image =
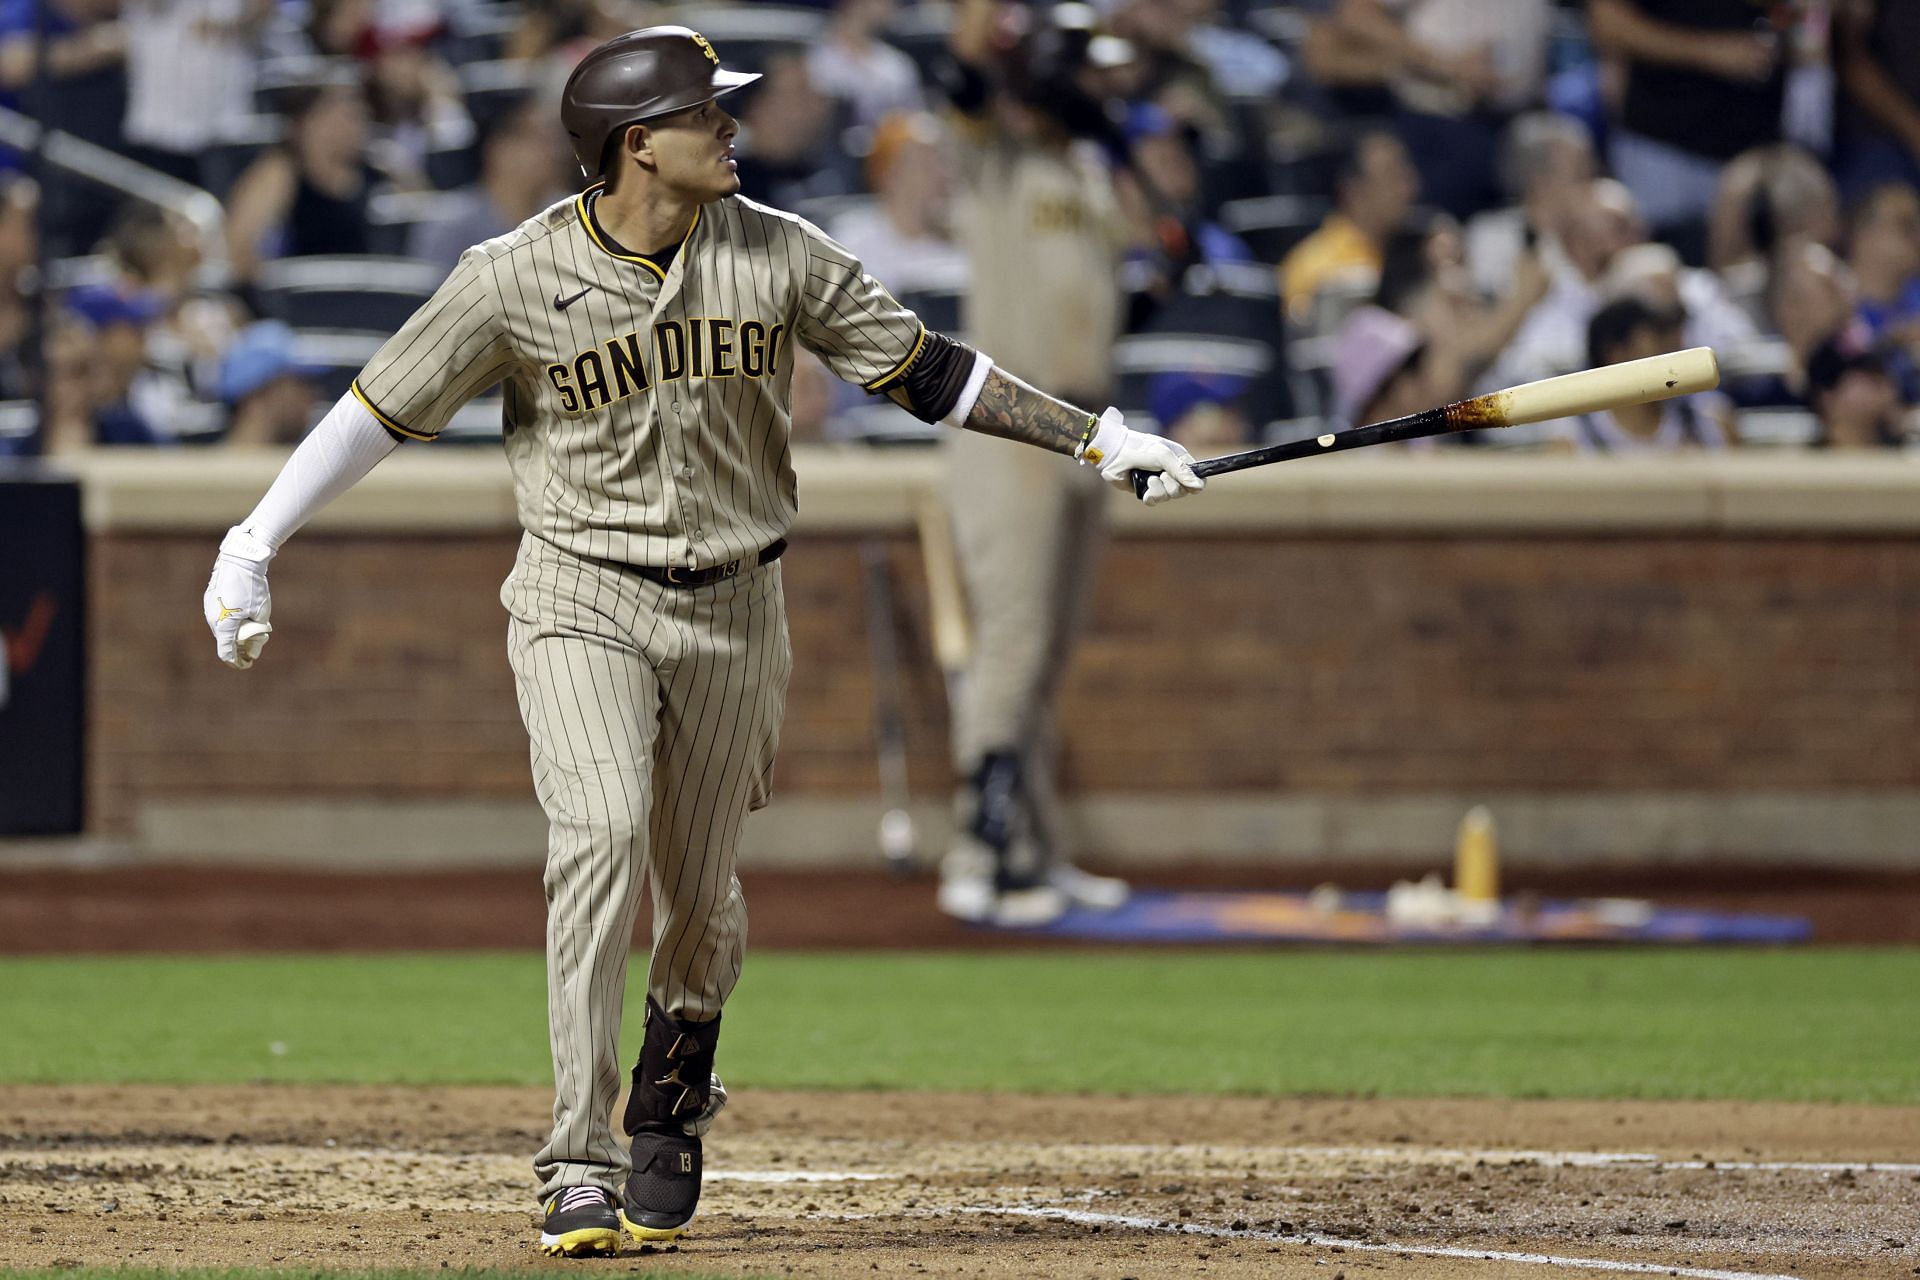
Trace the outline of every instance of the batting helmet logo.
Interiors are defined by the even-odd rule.
[[[684,26],[667,25],[641,29],[610,40],[588,53],[573,71],[562,93],[561,116],[583,174],[590,178],[602,172],[611,140],[617,139],[629,125],[661,117],[712,100],[759,79],[759,74],[731,71],[722,66],[716,50],[704,36]]]

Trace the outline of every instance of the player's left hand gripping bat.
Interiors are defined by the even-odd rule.
[[[1658,401],[1708,390],[1719,384],[1719,368],[1712,348],[1700,347],[1535,381],[1392,420],[1317,437],[1198,461],[1193,470],[1204,478],[1268,464],[1380,444],[1471,430],[1523,425]],[[1131,475],[1135,495],[1144,499],[1149,473],[1135,470]]]

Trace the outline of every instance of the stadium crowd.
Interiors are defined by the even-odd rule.
[[[1712,344],[1727,374],[1721,393],[1466,443],[1601,452],[1740,446],[1903,447],[1920,422],[1920,5],[1902,0],[1387,0],[1096,0],[1089,4],[869,0],[724,5],[605,0],[0,0],[0,427],[0,453],[53,454],[100,445],[283,445],[297,439],[462,251],[579,188],[555,109],[560,84],[583,51],[625,29],[675,20],[705,32],[728,64],[765,73],[735,99],[744,194],[821,222],[934,327],[964,333],[969,321],[974,173],[961,159],[980,104],[955,100],[982,85],[1098,164],[1112,186],[1122,314],[1107,397],[1203,453],[1406,413],[1471,392],[1685,345]],[[803,360],[795,368],[796,432],[810,439],[913,437],[921,425]],[[449,438],[498,439],[498,398],[464,412]],[[957,61],[951,33],[970,13],[994,34]]]

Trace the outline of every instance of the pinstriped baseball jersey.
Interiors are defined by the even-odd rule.
[[[662,262],[620,247],[596,222],[597,186],[466,252],[439,291],[371,358],[353,391],[383,424],[404,435],[430,440],[464,401],[504,381],[506,442],[522,525],[540,538],[580,555],[639,565],[701,568],[748,556],[786,534],[797,510],[790,450],[791,342],[801,342],[840,377],[877,393],[896,383],[926,346],[926,329],[839,245],[803,219],[734,195],[699,208],[683,241]]]

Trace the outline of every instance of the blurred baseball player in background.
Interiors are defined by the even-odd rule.
[[[1071,864],[1056,784],[1054,699],[1085,612],[1106,538],[1105,493],[1097,478],[1067,460],[960,434],[947,442],[949,510],[969,606],[975,648],[952,698],[955,838],[941,865],[939,907],[956,918],[1015,926],[1045,924],[1073,905],[1111,910],[1128,897],[1124,881],[1088,874]],[[957,114],[968,201],[960,226],[974,271],[962,321],[966,333],[1021,377],[1060,389],[1078,403],[1100,403],[1111,382],[1111,352],[1124,320],[1118,268],[1134,232],[1117,196],[1110,161],[1094,140],[1113,127],[1086,82],[1131,53],[1123,42],[1074,24],[1079,5],[1039,15],[991,0],[963,0],[957,11],[946,87]],[[1029,30],[1008,30],[1002,18],[1034,23]]]
[[[265,570],[286,539],[405,440],[432,440],[461,403],[504,382],[505,439],[524,536],[501,595],[509,614],[508,643],[538,794],[551,826],[546,868],[548,1009],[556,1094],[552,1135],[535,1160],[544,1213],[540,1247],[567,1256],[617,1251],[622,1229],[644,1242],[675,1239],[692,1219],[701,1186],[701,1137],[727,1096],[712,1073],[722,1008],[741,971],[746,916],[734,863],[742,819],[766,801],[791,661],[778,561],[797,508],[789,439],[793,340],[841,377],[933,421],[1063,454],[1124,489],[1134,469],[1150,473],[1149,504],[1202,487],[1180,446],[1043,394],[978,351],[926,329],[843,249],[806,221],[739,197],[732,147],[737,122],[715,99],[758,78],[726,70],[698,32],[664,25],[630,33],[592,50],[571,74],[560,109],[589,188],[466,252],[436,294],[386,343],[290,459],[257,508],[224,538],[203,602],[221,660],[246,668],[260,655],[271,610]],[[643,880],[654,900],[645,1033],[624,1117],[630,1154],[612,1132],[624,982]],[[1016,468],[981,478],[997,519],[1033,520],[1033,559],[1061,554],[1051,523],[1083,517],[1047,511],[1071,486],[1024,484]],[[1083,567],[1048,579],[1063,596],[1077,592]],[[1016,451],[997,444],[978,454],[983,468]],[[1101,287],[1103,280],[1062,278],[1063,287]],[[1074,387],[1103,385],[1096,369]]]

